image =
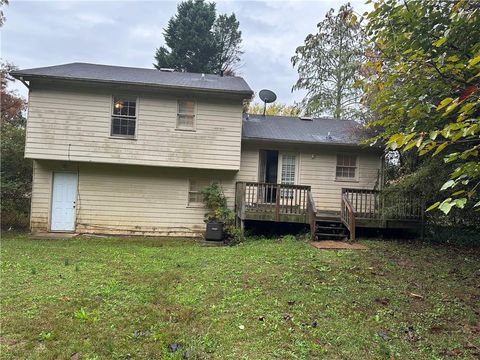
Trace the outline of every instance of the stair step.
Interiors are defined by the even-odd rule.
[[[314,234],[317,236],[328,237],[342,237],[342,238],[347,236],[346,234],[330,233],[318,233]]]
[[[344,230],[345,228],[341,226],[334,225],[330,226],[321,226],[317,225],[316,228],[319,229],[340,230]]]
[[[334,222],[339,222],[341,221],[340,217],[323,217],[325,216],[319,217],[317,215],[316,219],[317,221]]]

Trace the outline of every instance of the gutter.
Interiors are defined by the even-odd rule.
[[[278,139],[265,138],[249,137],[242,137],[242,141],[254,141],[263,142],[286,143],[296,144],[319,145],[341,146],[358,147],[369,149],[382,150],[381,148],[371,147],[357,143],[353,143],[331,142],[319,142],[300,140]]]

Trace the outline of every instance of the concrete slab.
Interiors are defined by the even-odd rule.
[[[40,233],[32,233],[29,237],[36,240],[57,239],[69,239],[78,236],[78,234],[74,233],[67,233],[47,232],[44,232]]]

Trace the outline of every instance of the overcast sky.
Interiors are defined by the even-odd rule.
[[[82,62],[151,68],[155,49],[164,43],[162,32],[171,16],[176,13],[177,1],[31,1],[11,0],[5,11],[7,20],[2,30],[1,53],[2,60],[12,62],[21,68],[31,68],[73,62]],[[279,102],[291,104],[302,99],[303,93],[290,91],[297,78],[297,74],[290,61],[296,47],[302,44],[306,36],[316,30],[316,24],[324,18],[326,12],[332,7],[336,9],[345,2],[332,0],[302,1],[257,1],[226,0],[217,2],[217,13],[236,13],[242,33],[244,53],[239,75],[243,76],[256,93],[265,87],[277,93]],[[367,8],[363,0],[350,0],[357,13],[363,13]],[[16,87],[26,96],[26,89],[19,83]]]

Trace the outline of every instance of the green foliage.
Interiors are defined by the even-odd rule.
[[[55,334],[51,332],[41,332],[39,335],[39,340],[42,341],[50,341],[55,339]]]
[[[239,29],[239,22],[233,13],[229,16],[224,14],[219,15],[214,24],[213,29],[218,52],[215,72],[223,71],[226,75],[234,75],[236,69],[241,59],[243,52],[241,49],[241,41],[242,43],[241,32]]]
[[[286,235],[284,236],[283,236],[281,240],[284,242],[288,242],[295,241],[297,240],[295,236],[293,235]]]
[[[359,114],[360,89],[354,85],[359,76],[363,55],[364,39],[362,29],[354,14],[350,4],[342,5],[336,15],[333,8],[326,15],[325,19],[317,25],[318,32],[307,36],[303,45],[298,47],[295,54],[291,59],[293,66],[298,68],[299,78],[292,89],[304,89],[308,92],[302,103],[307,114],[316,116],[327,114],[339,118],[349,118]]]
[[[379,128],[378,134],[372,141],[385,141],[389,149],[405,152],[414,151],[425,157],[443,156],[447,167],[452,167],[452,171],[441,178],[443,186],[439,186],[444,198],[434,203],[429,209],[437,208],[447,214],[454,208],[473,209],[466,206],[469,201],[476,207],[480,206],[478,199],[478,189],[480,182],[479,148],[480,144],[480,41],[480,9],[476,3],[471,1],[417,0],[402,2],[391,0],[374,1],[375,10],[367,14],[368,21],[367,32],[372,44],[370,60],[367,65],[368,76],[364,83],[367,103],[377,119],[372,125]]]
[[[84,308],[78,309],[80,310],[75,311],[73,317],[78,320],[85,321],[89,320],[89,318],[90,318],[88,314]]]
[[[223,14],[216,18],[216,8],[215,3],[207,3],[202,0],[188,0],[180,3],[177,8],[177,14],[170,19],[164,33],[166,47],[162,46],[156,50],[154,66],[158,69],[163,68],[171,68],[182,71],[209,73],[218,73],[222,71],[232,75],[240,59],[242,52],[240,48],[241,40],[241,32],[235,14],[228,15]]]
[[[1,85],[0,89],[1,113],[0,131],[1,143],[1,216],[2,228],[7,228],[23,229],[28,227],[29,219],[31,189],[32,161],[24,158],[25,138],[25,119],[22,113],[26,108],[26,101],[14,91],[8,90],[8,83],[13,80],[9,74],[9,72],[16,69],[15,65],[8,63],[1,63]]]
[[[215,222],[223,223],[227,241],[231,244],[237,244],[243,241],[243,235],[240,229],[235,226],[235,214],[227,205],[227,200],[224,194],[223,188],[221,186],[218,182],[212,182],[211,184],[202,190],[203,201],[208,211],[205,215],[205,221],[208,222],[214,221]]]
[[[8,228],[23,229],[28,227],[28,223],[30,207],[31,187],[32,165],[31,160],[24,158],[25,129],[5,122],[1,126],[1,153],[2,157],[1,166],[1,206],[2,228]]]
[[[289,116],[299,116],[301,112],[301,108],[296,105],[289,105],[278,103],[267,104],[266,111],[266,115]],[[264,108],[264,104],[260,103],[256,103],[254,104],[250,104],[248,108],[247,112],[253,114],[263,114]]]

